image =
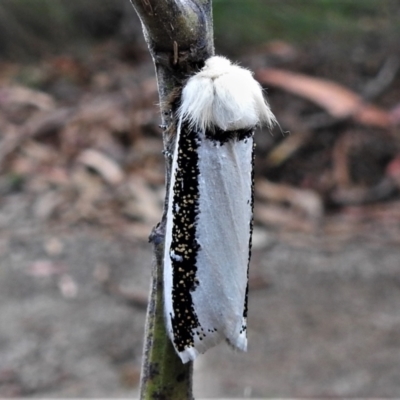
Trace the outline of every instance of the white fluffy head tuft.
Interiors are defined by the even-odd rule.
[[[225,131],[251,128],[263,122],[271,127],[277,121],[263,95],[262,87],[253,77],[251,71],[232,64],[226,57],[214,56],[206,60],[204,68],[189,79],[182,92],[182,101],[178,112],[179,120],[188,120],[191,125],[203,130],[211,129],[215,126]]]

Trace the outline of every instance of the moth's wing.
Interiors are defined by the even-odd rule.
[[[168,205],[166,223],[166,229],[164,247],[163,270],[163,286],[165,319],[167,332],[178,354],[179,352],[175,345],[172,322],[175,315],[174,311],[172,295],[173,289],[173,268],[172,261],[170,254],[172,242],[172,233],[174,222],[174,198],[174,191],[176,187],[177,170],[179,150],[179,143],[181,139],[181,130],[179,126],[177,130],[177,135],[175,139],[175,146],[171,169],[171,173],[170,184],[168,194]]]
[[[179,124],[171,173],[171,182],[168,197],[168,204],[164,259],[164,293],[165,311],[168,333],[178,354],[184,362],[195,359],[199,352],[195,344],[195,336],[201,341],[203,337],[202,331],[193,301],[192,294],[197,285],[197,258],[199,246],[197,241],[196,230],[200,211],[199,206],[199,175],[198,150],[200,139],[197,132],[191,129],[188,123]]]
[[[197,258],[197,276],[199,283],[192,295],[193,301],[200,325],[207,328],[206,337],[201,340],[195,340],[196,348],[203,352],[221,338],[227,339],[230,344],[241,350],[247,350],[246,313],[245,307],[247,292],[249,255],[252,223],[253,179],[253,136],[238,140],[234,138],[223,143],[203,138],[198,149],[199,159],[199,189],[200,195],[199,204],[200,212],[196,233],[200,247]]]
[[[184,124],[178,134],[172,169],[171,183],[167,219],[164,261],[164,294],[167,329],[176,350],[183,362],[189,361],[224,339],[238,349],[245,350],[247,345],[246,330],[246,295],[252,213],[252,180],[253,140],[252,135],[239,141],[234,137],[222,144],[206,138],[205,134],[194,131]]]

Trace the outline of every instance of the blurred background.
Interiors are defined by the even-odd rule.
[[[399,397],[400,393],[400,163],[399,133],[400,115],[400,63],[399,36],[400,0],[311,0],[214,0],[216,54],[227,55],[255,71],[255,76],[265,88],[272,109],[281,125],[272,132],[257,132],[254,247],[250,274],[249,353],[239,354],[222,344],[195,363],[195,396],[200,397]],[[157,90],[152,63],[142,36],[141,27],[129,0],[1,0],[0,11],[0,397],[134,397],[138,394],[144,321],[153,258],[147,236],[160,217],[164,193],[164,166]]]

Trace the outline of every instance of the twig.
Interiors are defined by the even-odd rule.
[[[169,188],[171,165],[171,157],[175,134],[174,120],[169,99],[172,93],[181,86],[184,80],[204,64],[204,60],[214,54],[211,6],[211,0],[130,0],[142,22],[144,35],[154,62],[157,78],[164,135],[164,152],[166,156],[166,194]],[[163,291],[163,249],[165,230],[167,202],[166,198],[161,223],[153,230],[150,240],[154,244],[155,264],[153,269],[152,288],[148,305],[140,395],[141,399],[162,399],[181,400],[192,399],[192,363],[183,364],[177,355],[166,333],[164,322]]]

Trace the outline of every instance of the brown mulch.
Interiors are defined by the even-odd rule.
[[[145,55],[131,63],[121,56],[116,43],[111,42],[97,48],[83,61],[68,55],[44,60],[39,65],[31,66],[3,63],[0,76],[0,191],[3,197],[22,190],[31,199],[33,216],[44,221],[62,221],[67,224],[75,224],[83,221],[115,228],[143,240],[162,213],[164,175],[161,134],[157,104],[157,88],[150,59]],[[254,66],[257,79],[268,88],[269,102],[281,125],[271,134],[263,132],[257,134],[256,195],[255,223],[261,227],[287,231],[365,234],[365,228],[373,220],[378,220],[389,227],[399,222],[400,156],[398,142],[398,129],[400,118],[398,92],[400,81],[398,74],[399,60],[393,55],[380,52],[371,64],[371,54],[353,64],[344,58],[328,69],[329,59],[323,59],[320,54],[310,56],[310,50],[298,49],[286,43],[275,42],[261,48],[256,55],[245,56],[243,62]]]

